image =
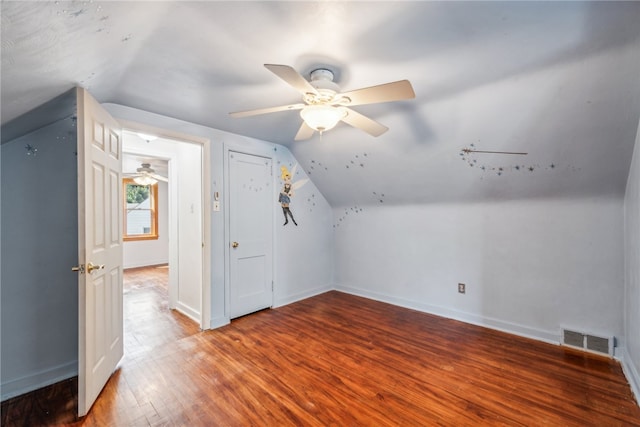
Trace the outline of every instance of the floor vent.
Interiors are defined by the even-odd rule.
[[[563,328],[562,333],[563,344],[566,345],[588,351],[607,355],[613,357],[615,337],[608,337],[598,336],[581,332],[564,329]]]

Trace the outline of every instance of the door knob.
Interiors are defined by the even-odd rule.
[[[89,262],[86,267],[87,272],[90,274],[91,274],[93,270],[99,270],[104,269],[105,265],[95,265],[90,262]]]
[[[232,244],[233,249],[234,248],[237,248],[239,245],[239,243],[234,241]]]

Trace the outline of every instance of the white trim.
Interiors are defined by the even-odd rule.
[[[363,297],[390,304],[452,319],[479,326],[481,326],[527,338],[533,339],[556,345],[560,345],[560,337],[557,332],[547,331],[509,322],[502,321],[498,319],[482,316],[428,304],[419,303],[409,300],[351,287],[347,286],[336,286],[336,290],[354,295]]]
[[[122,266],[124,270],[137,268],[151,266],[155,266],[168,265],[168,261],[165,259],[161,259],[163,260],[151,260],[143,262],[131,263],[133,264],[126,264]]]
[[[210,329],[216,329],[230,324],[230,319],[227,317],[221,316],[223,317],[218,317],[211,319]]]
[[[1,400],[4,401],[10,398],[18,396],[56,383],[76,376],[78,375],[78,360],[48,369],[16,379],[8,381],[1,386],[2,390]]]
[[[624,375],[629,383],[636,400],[636,404],[640,405],[640,375],[638,369],[634,365],[630,356],[625,348],[623,352],[623,356],[621,359],[621,363]]]
[[[175,310],[176,310],[188,317],[197,322],[200,322],[201,316],[195,309],[186,305],[180,301],[178,301]]]
[[[283,298],[278,297],[274,299],[274,303],[273,307],[275,308],[284,306],[309,298],[331,291],[335,289],[333,286],[321,286],[310,290],[298,293],[293,295],[289,295]]]

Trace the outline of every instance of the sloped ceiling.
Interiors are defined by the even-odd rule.
[[[120,104],[287,146],[332,205],[356,208],[363,204],[448,202],[539,197],[619,196],[624,193],[640,112],[640,2],[108,2],[91,1],[2,2],[2,124],[77,85],[87,88],[100,102]],[[391,129],[377,139],[345,124],[305,142],[292,142],[302,120],[294,110],[240,119],[230,118],[227,112],[301,102],[298,93],[262,66],[266,63],[289,64],[305,76],[318,65],[335,69],[337,82],[344,91],[405,79],[411,80],[416,94],[415,100],[353,107]],[[526,152],[528,155],[468,153],[461,150]]]

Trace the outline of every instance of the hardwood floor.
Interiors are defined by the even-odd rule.
[[[218,330],[201,332],[188,329],[189,321],[159,321],[160,327],[177,336],[172,340],[158,339],[152,347],[127,349],[125,358],[85,419],[67,425],[102,426],[140,426],[153,425],[186,426],[482,426],[640,426],[640,410],[616,361],[337,292],[331,292],[290,305],[245,316]],[[140,328],[156,322],[140,320]],[[127,344],[145,341],[139,337]]]
[[[168,292],[168,266],[163,266],[148,267],[129,269],[125,270],[123,279],[124,295],[124,305],[125,351],[127,360],[140,356],[153,349],[174,343],[178,340],[197,333],[200,329],[196,322],[176,311],[170,310],[168,306],[169,297]]]
[[[124,292],[124,300],[125,356],[121,366],[125,366],[140,358],[144,359],[145,355],[159,347],[175,344],[176,341],[199,332],[199,327],[194,321],[179,313],[168,308],[168,266],[154,266],[124,270],[123,278]],[[1,426],[83,425],[83,423],[75,424],[77,411],[77,378],[73,378],[42,389],[2,402]],[[106,395],[103,391],[100,400]],[[103,425],[116,425],[111,422]]]

